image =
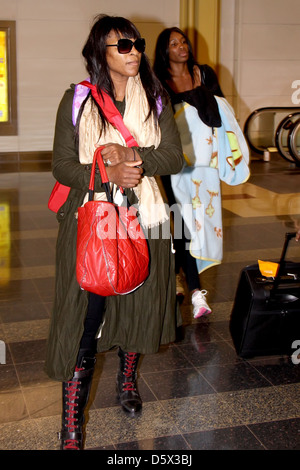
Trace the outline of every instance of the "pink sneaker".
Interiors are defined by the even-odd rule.
[[[205,297],[207,293],[207,291],[206,290],[202,290],[200,291],[198,290],[193,293],[191,300],[192,300],[193,308],[193,314],[194,318],[199,318],[202,316],[207,315],[211,313],[211,310],[206,301]]]

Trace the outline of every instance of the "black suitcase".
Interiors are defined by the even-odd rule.
[[[280,355],[292,355],[296,348],[294,341],[300,340],[300,263],[289,262],[285,261],[286,252],[291,239],[296,236],[296,233],[286,233],[284,245],[277,274],[275,279],[263,277],[257,264],[245,267],[241,272],[229,325],[232,339],[238,356],[245,358],[257,356]]]

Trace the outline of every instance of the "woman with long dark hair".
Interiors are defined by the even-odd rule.
[[[154,176],[175,173],[181,170],[183,164],[182,149],[171,107],[160,83],[154,75],[145,54],[145,41],[132,23],[125,18],[100,15],[96,19],[82,52],[85,59],[90,81],[100,96],[103,91],[108,94],[123,117],[124,123],[138,144],[128,149],[122,135],[105,117],[103,111],[88,90],[84,94],[81,86],[72,86],[64,95],[58,109],[55,131],[53,155],[53,176],[62,184],[71,188],[68,198],[57,214],[59,225],[57,249],[55,297],[48,341],[46,364],[46,371],[50,377],[63,382],[63,406],[61,438],[61,449],[83,449],[83,436],[84,411],[88,398],[94,369],[96,353],[117,347],[120,360],[116,386],[121,406],[127,413],[136,414],[143,405],[136,384],[138,360],[141,354],[157,353],[160,345],[174,340],[177,320],[174,259],[170,237],[163,239],[164,227],[169,223],[166,208]],[[138,205],[142,225],[147,233],[151,260],[149,276],[143,285],[128,295],[103,297],[81,290],[76,278],[76,260],[77,210],[86,200],[94,151],[97,146],[104,146],[102,153],[110,183],[116,188],[122,186],[130,203]],[[101,199],[104,195],[100,174],[96,174],[95,183],[96,196]],[[154,226],[155,236],[151,237],[151,230]]]
[[[170,96],[176,121],[181,138],[185,160],[185,164],[180,174],[162,177],[170,204],[177,203],[183,219],[184,229],[184,237],[175,237],[174,241],[176,252],[176,272],[183,270],[191,296],[194,319],[212,312],[206,300],[207,291],[200,288],[199,273],[222,262],[222,223],[220,178],[229,184],[239,184],[249,177],[248,161],[249,155],[247,145],[236,121],[231,107],[224,97],[214,70],[209,66],[200,64],[195,60],[190,40],[184,32],[175,26],[162,31],[157,39],[154,64],[154,72]],[[239,152],[239,145],[243,148],[244,156]],[[192,207],[193,213],[186,211],[186,207]],[[179,283],[177,293],[183,293]]]
[[[185,101],[195,106],[205,123],[209,125],[219,125],[220,120],[216,102],[213,95],[223,96],[216,76],[212,68],[206,65],[200,66],[194,58],[191,42],[185,33],[176,26],[162,31],[157,40],[155,53],[154,70],[164,87],[169,92],[175,113],[176,104]],[[206,300],[206,291],[201,290],[196,260],[190,253],[189,248],[190,238],[187,233],[187,229],[185,225],[184,237],[178,240],[175,236],[177,284],[178,294],[182,293],[180,282],[180,268],[183,269],[189,290],[191,292],[195,318],[211,312]],[[174,205],[175,197],[171,185],[170,176],[162,177],[170,201]],[[211,117],[210,122],[207,116]]]
[[[195,59],[191,43],[187,35],[180,29],[176,27],[171,27],[162,31],[157,39],[153,69],[156,75],[172,97],[176,101],[174,95],[186,91],[194,89],[202,85],[213,94],[219,96],[224,96],[219,84],[217,77],[213,69],[209,66],[205,64],[199,64]],[[176,48],[178,49],[177,58],[175,55]],[[177,74],[175,71],[177,68]]]

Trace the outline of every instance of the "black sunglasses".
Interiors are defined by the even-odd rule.
[[[129,39],[123,38],[119,39],[117,44],[110,44],[106,45],[106,47],[110,47],[114,46],[118,48],[118,53],[121,54],[126,54],[130,52],[134,46],[137,51],[141,53],[143,53],[145,50],[146,43],[144,38],[139,38],[134,41],[134,42]]]

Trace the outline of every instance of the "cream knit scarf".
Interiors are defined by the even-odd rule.
[[[140,147],[147,147],[151,146],[158,147],[161,139],[160,127],[155,125],[154,116],[152,115],[146,120],[149,111],[149,107],[145,92],[140,79],[139,74],[135,77],[129,77],[126,88],[125,99],[126,106],[123,118],[124,123]],[[110,124],[107,125],[106,131],[102,133],[100,139],[101,124],[98,112],[96,107],[90,97],[84,108],[80,122],[79,131],[79,159],[81,164],[88,164],[92,162],[94,153],[96,147],[109,143],[117,143],[126,147],[125,141],[120,132]],[[164,203],[158,186],[154,177],[146,177],[144,176],[138,186],[133,189],[138,199],[139,209],[142,225],[148,228],[153,227],[168,219]],[[100,200],[106,198],[105,193],[95,193],[95,199]],[[88,200],[86,195],[84,203]]]

